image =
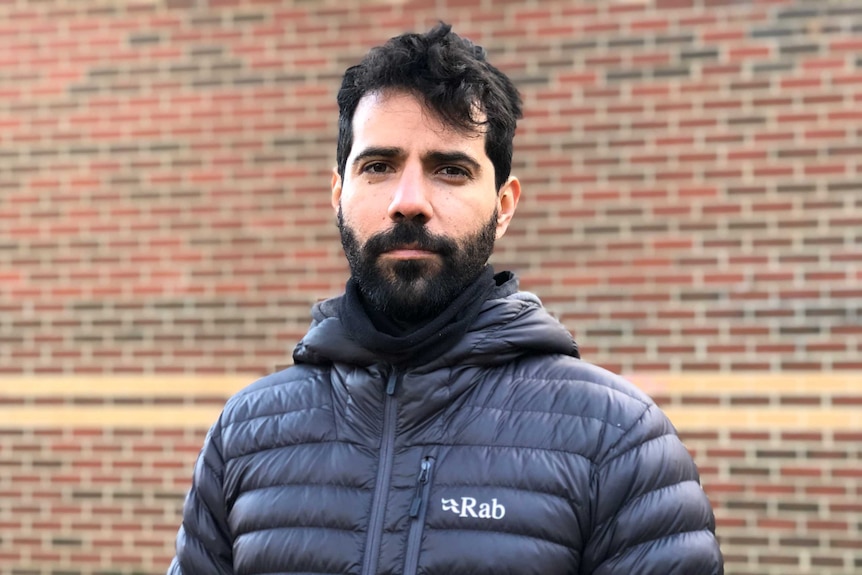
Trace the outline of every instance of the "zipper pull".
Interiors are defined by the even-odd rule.
[[[418,517],[419,511],[422,501],[422,494],[423,486],[427,483],[431,465],[431,459],[428,457],[424,457],[422,461],[419,475],[417,481],[417,485],[416,494],[410,508],[409,515],[412,519]]]
[[[394,373],[389,376],[386,388],[386,394],[390,396],[394,395],[397,382],[397,378]]]

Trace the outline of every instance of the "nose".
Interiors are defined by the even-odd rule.
[[[420,165],[408,165],[401,172],[388,209],[388,215],[392,221],[412,220],[416,219],[423,223],[427,222],[433,215],[433,210],[430,200],[431,190]]]

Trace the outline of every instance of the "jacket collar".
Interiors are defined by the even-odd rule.
[[[424,363],[409,366],[411,371],[425,372],[446,367],[473,365],[493,365],[507,362],[521,355],[534,354],[562,354],[579,357],[577,346],[569,332],[545,311],[538,297],[528,292],[518,291],[518,279],[510,271],[495,275],[495,286],[489,298],[482,301],[477,314],[461,337],[439,355],[429,358]],[[367,366],[380,363],[392,363],[389,359],[365,345],[361,338],[346,328],[340,316],[344,295],[315,304],[312,311],[313,322],[307,334],[296,347],[293,354],[295,362],[316,364],[339,363]]]

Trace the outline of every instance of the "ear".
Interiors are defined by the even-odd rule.
[[[331,204],[337,215],[337,213],[339,208],[342,191],[342,181],[341,177],[338,173],[337,168],[333,168],[331,182]]]
[[[515,176],[510,176],[501,188],[498,194],[497,201],[497,205],[498,215],[496,233],[496,239],[500,239],[505,233],[514,215],[521,193],[520,181]]]

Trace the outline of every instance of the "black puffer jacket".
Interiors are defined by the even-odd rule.
[[[187,499],[170,575],[357,574],[492,575],[717,575],[723,572],[711,508],[700,486],[695,465],[666,418],[646,395],[619,377],[577,359],[572,337],[530,294],[519,292],[487,301],[467,334],[453,349],[420,368],[401,370],[380,362],[346,334],[330,300],[316,307],[314,324],[295,352],[296,366],[264,378],[233,397],[210,432],[195,469],[193,486]]]

